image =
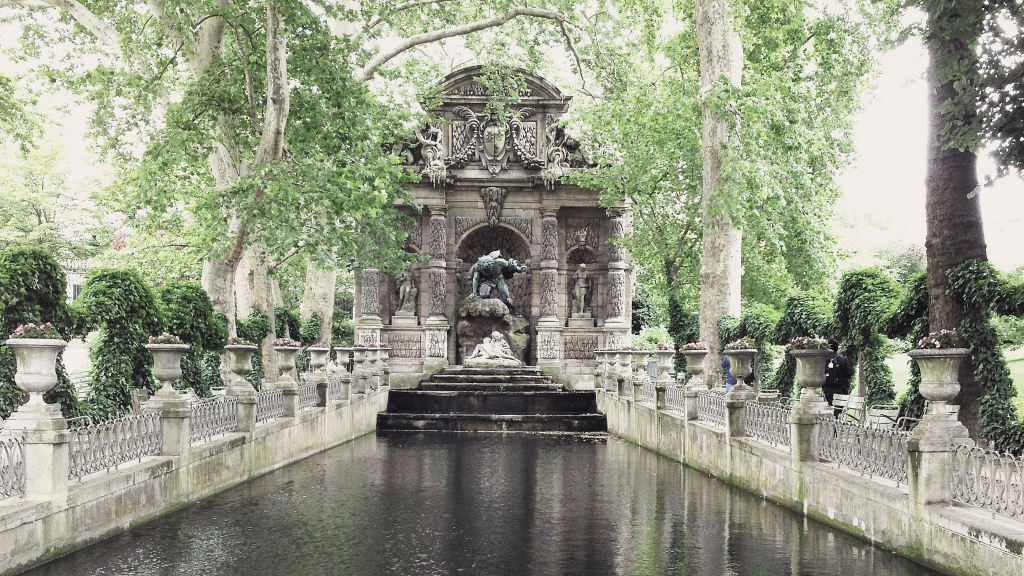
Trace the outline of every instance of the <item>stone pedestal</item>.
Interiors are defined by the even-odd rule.
[[[178,394],[164,396],[160,394],[164,389],[173,390],[169,381],[158,393],[145,404],[145,410],[161,413],[162,445],[161,456],[188,457],[190,443],[190,402],[184,397]]]
[[[727,414],[726,423],[726,432],[728,438],[742,437],[747,435],[745,426],[746,406],[747,402],[756,399],[756,393],[748,387],[744,389],[737,390],[738,386],[734,386],[726,395],[724,400]]]
[[[414,327],[418,326],[418,317],[411,311],[398,311],[391,317],[391,326]]]
[[[689,388],[683,391],[684,403],[684,409],[685,419],[689,421],[698,420],[698,410],[699,390],[695,388]]]
[[[67,497],[70,466],[68,444],[71,436],[66,421],[62,416],[59,404],[24,404],[2,424],[5,429],[23,431],[25,447],[25,497],[29,499],[54,499],[59,501]]]
[[[952,501],[951,482],[953,473],[952,469],[953,443],[973,445],[974,441],[969,439],[966,427],[958,421],[956,416],[945,402],[929,402],[922,420],[915,428],[907,443],[908,459],[908,480],[911,502],[919,506],[942,504],[948,504]]]
[[[802,462],[815,462],[819,460],[817,449],[817,422],[821,415],[811,410],[805,405],[796,404],[790,413],[791,441],[791,455],[794,468],[799,470]]]
[[[236,431],[250,435],[254,432],[256,425],[256,420],[257,402],[256,391],[246,383],[245,386],[232,386],[227,389],[226,396],[237,398],[237,404],[238,414]]]
[[[282,390],[283,417],[288,418],[294,418],[299,412],[298,404],[299,396],[299,388],[298,383],[290,380],[281,380],[278,387]]]
[[[593,328],[595,325],[595,320],[591,317],[576,317],[574,316],[568,319],[568,328]]]

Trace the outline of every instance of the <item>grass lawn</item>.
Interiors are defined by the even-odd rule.
[[[1016,402],[1018,415],[1024,415],[1024,348],[1004,352],[1011,373],[1011,377],[1018,391]],[[909,357],[905,354],[898,354],[886,362],[892,371],[897,398],[901,397],[907,388],[910,372],[908,363]]]

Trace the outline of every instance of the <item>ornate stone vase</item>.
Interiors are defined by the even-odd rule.
[[[333,349],[336,351],[337,365],[344,371],[348,372],[348,366],[353,348],[349,347],[337,347]]]
[[[945,403],[956,397],[961,387],[958,381],[958,374],[961,362],[969,356],[970,350],[966,348],[950,348],[948,349],[919,349],[911,350],[908,354],[918,365],[921,373],[920,394],[929,401]]]
[[[146,344],[145,348],[150,351],[154,361],[152,372],[154,377],[161,383],[161,387],[155,395],[161,397],[175,396],[179,394],[173,389],[173,383],[182,377],[181,360],[191,347],[186,344]]]
[[[327,364],[330,348],[324,347],[310,347],[306,349],[310,355],[310,363],[311,371],[318,371],[323,369]]]
[[[294,374],[296,363],[296,356],[302,347],[286,346],[274,347],[278,360],[278,366],[281,374],[291,380],[298,381]]]
[[[737,379],[737,383],[733,387],[733,389],[742,390],[747,390],[751,388],[743,381],[753,372],[753,364],[757,350],[755,349],[739,349],[737,350],[727,350],[723,353],[730,359],[730,373]]]
[[[647,361],[650,351],[644,350],[632,350],[628,353],[632,356],[632,367],[635,372],[635,377],[641,380],[650,379],[646,369]]]
[[[690,376],[690,385],[696,387],[707,388],[703,378],[704,368],[704,361],[708,353],[708,350],[687,350],[679,353],[686,359],[686,369]]]
[[[665,381],[669,380],[669,374],[672,369],[672,361],[675,353],[671,350],[655,350],[659,372],[659,381]]]
[[[800,402],[810,413],[828,413],[831,409],[822,397],[818,396],[814,389],[822,387],[825,381],[825,372],[828,359],[833,351],[826,349],[792,349],[789,353],[796,360],[796,383],[802,388]]]
[[[243,379],[253,371],[252,358],[258,347],[254,345],[228,345],[224,347],[229,357],[229,368],[232,373],[238,377],[232,385],[242,385],[249,386]]]
[[[67,346],[67,342],[59,339],[45,339],[20,338],[6,340],[5,344],[13,350],[16,358],[16,367],[15,382],[18,387],[29,394],[29,405],[44,405],[43,394],[51,389],[57,382],[57,376],[55,366],[58,354]]]

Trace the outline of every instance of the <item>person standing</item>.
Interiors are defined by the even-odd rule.
[[[829,357],[826,367],[825,382],[823,386],[823,392],[827,403],[832,406],[834,394],[849,394],[851,379],[854,373],[854,368],[846,357],[838,354],[839,342],[830,338],[829,343],[832,353]],[[840,409],[834,409],[834,414],[838,417],[840,413]]]

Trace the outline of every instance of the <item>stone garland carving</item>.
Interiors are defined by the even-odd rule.
[[[524,217],[500,217],[499,222],[515,229],[522,233],[528,240],[532,238],[532,219]],[[457,239],[462,238],[466,231],[486,221],[486,218],[467,216],[455,217],[455,227],[454,234]]]
[[[590,360],[595,359],[594,350],[598,348],[598,335],[581,335],[579,336],[566,336],[564,339],[564,357],[567,359]]]
[[[421,358],[423,353],[422,335],[417,333],[412,333],[408,334],[402,333],[389,333],[389,344],[392,349],[390,356],[396,358]]]
[[[370,268],[362,270],[361,299],[361,311],[363,316],[378,316],[380,311],[379,280],[379,270]]]
[[[538,334],[538,357],[542,359],[558,359],[560,343],[559,340],[559,334],[555,332],[542,332]]]
[[[625,250],[620,246],[613,244],[612,240],[620,239],[625,236],[625,223],[621,217],[615,217],[610,221],[609,247],[610,261],[621,261],[625,259]]]
[[[555,217],[545,216],[542,220],[542,245],[541,260],[557,260],[557,221]]]
[[[446,252],[446,218],[442,215],[432,215],[430,219],[430,257],[437,260],[444,260]]]
[[[610,319],[624,318],[625,308],[625,276],[623,272],[619,271],[610,271],[608,275],[608,286],[607,290],[608,296],[607,302],[608,312],[607,317]]]
[[[508,194],[508,189],[497,187],[483,187],[480,192],[486,211],[488,224],[492,227],[498,226],[505,199]]]
[[[426,350],[428,358],[446,358],[448,345],[447,338],[447,332],[442,330],[428,330],[427,335],[427,343]]]
[[[557,304],[556,300],[557,288],[557,276],[558,274],[556,270],[541,270],[540,317],[555,317],[557,314]]]
[[[565,243],[565,248],[566,252],[570,251],[575,248],[587,248],[593,250],[597,250],[598,240],[598,234],[600,219],[596,218],[566,218],[565,223],[566,234]]]
[[[430,294],[430,307],[429,316],[446,316],[446,271],[443,269],[431,269],[429,272]]]

